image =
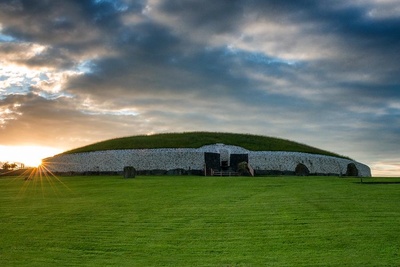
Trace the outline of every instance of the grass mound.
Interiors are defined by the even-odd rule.
[[[252,151],[283,151],[300,152],[339,157],[344,157],[334,153],[313,147],[288,140],[272,137],[256,135],[227,133],[205,132],[189,132],[185,133],[169,133],[150,135],[142,135],[127,137],[112,139],[96,143],[68,151],[63,154],[88,152],[106,150],[131,149],[144,149],[167,148],[198,148],[207,145],[218,143],[223,143],[227,145],[232,145],[239,146]]]

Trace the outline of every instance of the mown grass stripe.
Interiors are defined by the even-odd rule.
[[[400,226],[400,179],[384,179],[368,178],[369,184],[361,184],[359,179],[330,177],[255,177],[189,177],[139,176],[134,179],[99,176],[95,177],[58,177],[70,190],[60,183],[43,180],[43,188],[35,186],[33,182],[10,178],[0,178],[1,193],[0,198],[0,266],[397,266],[400,261],[398,246]],[[18,195],[21,187],[26,187],[23,195]]]

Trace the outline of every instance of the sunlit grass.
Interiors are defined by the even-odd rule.
[[[9,177],[0,179],[0,266],[398,266],[400,255],[398,245],[400,241],[400,178],[383,179],[367,178],[362,184],[358,178],[316,177],[237,177],[233,178],[203,177],[140,176],[133,179],[104,176],[61,177],[48,179],[37,170],[33,180]]]
[[[39,193],[44,197],[47,192],[49,188],[53,193],[57,194],[61,194],[65,190],[70,190],[66,184],[46,167],[46,163],[41,163],[38,167],[25,169],[20,175],[13,177],[10,181],[10,183],[17,182],[20,180],[26,181],[21,185],[18,196],[24,196],[27,192],[32,193]],[[7,173],[4,173],[3,176],[7,175]],[[9,171],[10,175],[13,171]]]

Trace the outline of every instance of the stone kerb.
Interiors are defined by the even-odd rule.
[[[50,158],[47,163],[49,169],[54,172],[86,172],[95,169],[104,172],[118,172],[123,170],[124,166],[134,166],[136,170],[149,170],[158,169],[169,170],[181,168],[182,169],[194,169],[203,170],[204,158],[203,152],[192,149],[145,149],[137,150],[133,149],[131,150],[111,150],[61,155]]]
[[[197,149],[191,148],[169,149],[164,148],[158,149],[140,149],[112,150],[70,154],[60,155],[47,159],[47,167],[53,172],[75,172],[79,173],[90,172],[94,170],[101,172],[121,172],[125,166],[132,166],[138,171],[157,170],[155,169],[166,170],[182,169],[185,170],[203,170],[205,161],[204,156],[204,152],[219,153],[223,149],[229,151],[230,154],[248,154],[249,164],[256,170],[271,170],[285,172],[285,171],[294,172],[299,163],[304,164],[311,174],[327,174],[342,175],[346,174],[348,164],[353,163],[356,165],[360,176],[372,176],[369,167],[361,163],[346,159],[327,156],[295,152],[263,151],[250,151],[240,147],[221,144],[209,145]]]
[[[255,170],[270,170],[294,172],[298,164],[303,164],[307,167],[311,174],[323,174],[342,175],[346,174],[348,164],[354,163],[359,171],[359,176],[371,176],[370,168],[367,166],[361,163],[346,159],[329,156],[320,155],[296,152],[254,151],[249,152],[249,162]]]

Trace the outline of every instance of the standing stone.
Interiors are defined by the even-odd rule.
[[[349,163],[347,166],[346,176],[351,176],[355,177],[359,176],[358,170],[355,164],[353,163]]]
[[[300,163],[296,166],[295,170],[295,174],[298,176],[308,176],[310,173],[309,169],[304,165],[305,164]]]
[[[125,166],[124,169],[124,178],[135,178],[136,174],[136,171],[134,167],[132,166]]]

